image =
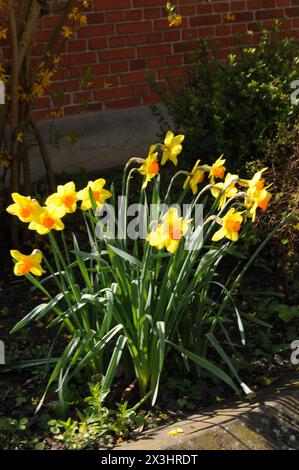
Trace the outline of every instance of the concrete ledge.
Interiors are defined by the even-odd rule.
[[[283,449],[299,449],[299,377],[297,373],[288,378],[280,380],[270,387],[258,393],[254,401],[240,401],[217,408],[213,407],[205,409],[202,413],[192,415],[169,426],[164,426],[145,433],[135,441],[123,443],[115,447],[115,450],[215,450],[260,450]],[[175,436],[169,436],[167,432],[180,427],[184,432]]]
[[[78,140],[73,146],[62,141],[57,145],[48,143],[48,149],[55,173],[64,171],[71,172],[83,168],[90,171],[113,168],[124,165],[130,157],[147,155],[150,144],[156,142],[159,126],[149,107],[145,106],[136,108],[103,111],[62,118],[56,121],[54,129],[62,135],[78,134]],[[33,180],[37,180],[44,175],[44,168],[37,148],[35,146],[30,154]],[[49,143],[52,121],[41,121],[38,126]]]

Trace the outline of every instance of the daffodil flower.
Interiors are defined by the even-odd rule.
[[[41,207],[38,202],[34,200],[29,196],[23,196],[17,193],[12,193],[12,198],[14,203],[7,207],[6,211],[11,214],[16,216],[23,222],[28,223],[38,216]]]
[[[223,218],[219,219],[219,223],[223,226],[212,236],[212,241],[218,241],[225,237],[232,241],[238,241],[238,233],[240,230],[243,219],[242,213],[237,212],[235,208],[231,208]]]
[[[164,144],[161,145],[163,152],[161,164],[164,165],[168,160],[168,159],[172,161],[176,167],[178,162],[177,157],[181,152],[182,151],[182,147],[181,143],[182,143],[185,137],[184,135],[180,135],[174,136],[173,132],[169,130],[166,134],[164,141]]]
[[[224,166],[226,160],[222,158],[223,156],[222,154],[210,168],[209,176],[212,184],[214,184],[215,180],[215,178],[223,179],[224,177],[225,172],[226,168]]]
[[[159,174],[159,164],[157,159],[158,157],[158,152],[154,151],[156,150],[156,145],[152,145],[149,152],[148,156],[144,161],[140,168],[139,167],[138,171],[141,175],[145,176],[144,181],[141,189],[145,189],[147,185],[155,176]]]
[[[92,204],[89,191],[91,190],[93,194],[95,202],[97,207],[102,207],[106,199],[110,198],[112,195],[110,191],[103,189],[106,183],[105,179],[101,178],[94,181],[89,181],[87,187],[77,193],[77,200],[82,200],[81,206],[81,210],[85,211],[92,208]]]
[[[176,208],[172,208],[163,216],[163,222],[157,226],[156,230],[149,233],[146,240],[148,241],[150,245],[155,247],[160,250],[161,249],[166,248],[167,251],[171,253],[175,253],[179,245],[180,241],[186,234],[188,230],[188,225],[190,221],[178,216],[178,212]]]
[[[77,203],[75,183],[73,182],[69,182],[64,185],[59,185],[57,188],[57,192],[49,196],[46,201],[46,206],[53,204],[59,207],[63,207],[66,214],[67,213],[72,213],[76,211],[77,207]]]
[[[65,210],[64,207],[59,207],[54,204],[51,204],[45,207],[41,207],[38,214],[38,218],[31,221],[28,228],[31,230],[35,230],[38,234],[43,235],[47,234],[52,230],[60,231],[64,229],[64,225],[61,219],[65,214]]]
[[[14,267],[14,274],[17,276],[28,275],[26,274],[32,273],[33,275],[40,276],[45,272],[41,265],[43,255],[40,250],[35,250],[29,255],[25,255],[21,253],[17,250],[10,250],[11,257],[16,260]]]
[[[252,222],[254,222],[256,218],[256,212],[259,207],[262,211],[266,211],[270,200],[272,196],[270,192],[268,192],[266,188],[260,189],[262,190],[257,190],[253,188],[249,188],[247,191],[249,198],[245,198],[244,204],[247,209],[246,216],[252,218]]]
[[[238,190],[235,186],[236,182],[238,179],[238,175],[234,175],[230,173],[227,173],[224,182],[220,182],[215,184],[211,189],[211,194],[212,192],[213,197],[217,198],[219,196],[220,192],[221,194],[218,207],[222,208],[226,202],[227,199],[230,198],[234,197]]]
[[[263,180],[262,178],[262,174],[268,169],[267,167],[255,173],[253,177],[250,180],[242,179],[239,180],[240,185],[248,187],[252,190],[260,190],[264,188],[265,184],[264,178]]]
[[[201,168],[198,168],[200,161],[199,159],[194,166],[191,172],[191,175],[187,177],[187,178],[184,183],[183,187],[184,189],[189,185],[192,191],[193,195],[197,194],[198,190],[198,184],[199,184],[203,183],[205,170]]]

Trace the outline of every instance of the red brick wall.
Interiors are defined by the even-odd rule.
[[[244,33],[249,29],[256,30],[257,22],[261,20],[266,27],[276,19],[283,20],[283,29],[299,38],[299,0],[210,0],[173,0],[183,18],[182,27],[173,29],[169,27],[164,7],[167,0],[93,0],[87,12],[87,25],[81,27],[75,34],[74,38],[67,43],[61,56],[63,60],[57,73],[51,91],[64,91],[63,103],[67,114],[78,113],[78,104],[83,100],[90,100],[85,110],[91,111],[140,106],[155,102],[157,98],[151,92],[144,78],[148,74],[152,74],[162,80],[167,66],[170,76],[177,77],[183,75],[181,45],[182,39],[187,39],[191,32],[194,37],[207,36],[217,37],[225,54],[230,46],[235,45],[235,35]],[[35,50],[35,55],[40,54],[44,42],[49,36],[56,17],[45,17],[39,36],[39,43]],[[80,82],[82,76],[89,66],[94,74],[90,90],[82,89]],[[46,96],[39,101],[39,117],[45,116],[51,105],[50,97]],[[234,12],[235,17],[234,21],[228,21],[225,14]]]

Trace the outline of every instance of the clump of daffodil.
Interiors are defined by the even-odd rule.
[[[46,206],[53,204],[59,207],[63,207],[65,213],[72,213],[76,211],[77,207],[77,201],[75,183],[73,182],[69,182],[64,185],[59,185],[57,188],[57,192],[49,196],[46,201]]]
[[[60,231],[64,229],[64,223],[60,220],[65,214],[65,208],[61,206],[56,206],[55,204],[51,204],[45,207],[40,207],[38,215],[35,219],[30,222],[29,227],[30,230],[35,230],[38,234],[43,235],[47,234],[52,230]]]
[[[202,183],[204,179],[205,169],[204,171],[203,167],[199,167],[200,160],[198,160],[194,166],[191,172],[191,175],[187,177],[183,186],[184,189],[189,185],[192,191],[193,195],[197,194],[198,190],[198,184]]]
[[[223,159],[223,155],[221,155],[216,161],[209,169],[209,177],[212,185],[215,181],[215,178],[223,179],[226,169],[224,166],[224,165],[226,161],[227,160]]]
[[[45,271],[41,265],[43,255],[40,250],[35,249],[30,255],[25,255],[21,253],[17,250],[10,250],[11,257],[16,260],[14,267],[14,274],[17,276],[22,276],[31,273],[36,276],[41,276]]]
[[[234,175],[230,173],[227,173],[224,182],[220,182],[215,184],[211,189],[211,191],[212,195],[216,198],[221,194],[220,196],[218,208],[222,208],[226,202],[227,199],[235,196],[238,190],[235,186],[235,185],[238,180],[238,175]]]
[[[138,168],[138,172],[145,177],[143,182],[142,189],[145,189],[147,185],[155,176],[159,174],[158,152],[154,150],[156,150],[157,146],[156,145],[152,145],[150,148],[147,158],[144,161],[142,165]]]
[[[177,157],[181,152],[182,151],[182,147],[181,143],[182,143],[185,137],[186,136],[179,134],[181,135],[174,136],[174,133],[171,131],[167,131],[164,141],[164,144],[161,144],[161,148],[163,152],[161,164],[163,165],[169,160],[171,160],[174,164],[176,166],[178,162]]]
[[[81,206],[81,210],[85,211],[92,208],[92,202],[90,198],[90,192],[91,190],[97,207],[101,207],[107,199],[112,196],[111,192],[105,189],[106,180],[102,178],[93,181],[89,181],[87,187],[83,189],[77,193],[77,200],[82,201]]]
[[[159,250],[165,248],[168,252],[172,253],[176,252],[179,245],[180,241],[186,234],[188,230],[188,225],[191,221],[178,216],[178,212],[176,208],[171,208],[163,217],[163,222],[157,226],[155,230],[149,233],[146,239],[151,246],[155,247]]]
[[[16,216],[23,222],[28,223],[38,216],[41,207],[38,202],[34,200],[29,196],[23,196],[17,193],[12,193],[12,197],[14,204],[9,205],[6,210],[9,213]]]
[[[223,238],[227,238],[232,241],[238,241],[238,233],[240,230],[243,219],[242,213],[237,212],[235,208],[231,208],[223,218],[217,218],[217,222],[221,225],[221,228],[213,234],[212,241],[218,241]]]

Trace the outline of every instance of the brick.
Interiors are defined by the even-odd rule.
[[[85,16],[87,16],[87,24],[90,25],[97,25],[105,22],[105,17],[104,13],[94,12],[90,13],[89,13]]]
[[[132,46],[141,45],[145,44],[145,35],[130,35],[132,36],[128,36],[127,40],[127,44]]]
[[[138,33],[143,32],[151,32],[152,30],[152,26],[150,22],[146,21],[142,22],[141,20],[141,22],[137,22],[125,23],[116,25],[117,33],[122,34]]]
[[[282,9],[270,9],[272,10],[267,10],[257,11],[256,14],[256,20],[280,18],[284,16],[284,10]]]
[[[221,15],[217,14],[212,14],[210,15],[194,17],[190,19],[190,25],[193,26],[215,25],[220,24],[222,23]]]
[[[158,33],[154,33],[146,34],[145,37],[146,43],[160,43],[164,40],[163,39],[162,33],[160,33],[156,32]]]
[[[213,10],[213,5],[211,4],[201,3],[201,4],[197,6],[197,12],[200,16],[201,15],[211,14]]]
[[[83,64],[91,64],[97,62],[97,57],[95,52],[84,52],[86,53],[81,53],[71,54],[63,56],[63,63],[66,65],[75,65],[80,66]]]
[[[174,30],[170,31],[165,31],[164,34],[164,41],[166,42],[179,41],[181,37],[181,30]]]
[[[113,23],[108,25],[88,26],[81,27],[78,31],[78,37],[88,37],[88,38],[92,37],[103,36],[112,35],[114,32],[114,27]]]
[[[94,91],[93,96],[94,100],[97,101],[102,101],[107,100],[111,98],[111,89],[109,90],[98,90]]]
[[[143,103],[144,105],[148,105],[155,104],[160,102],[160,98],[156,95],[154,94],[150,94],[152,95],[147,95],[143,97]]]
[[[137,49],[138,57],[145,57],[162,55],[166,55],[171,54],[171,46],[169,45],[150,45],[152,46],[147,46],[141,47]]]
[[[285,9],[286,16],[291,17],[298,17],[299,15],[299,5],[298,7],[288,8]]]
[[[116,73],[125,72],[129,70],[129,62],[127,61],[122,61],[120,62],[112,62],[110,66],[111,67],[111,71],[112,73]]]
[[[145,78],[146,73],[144,72],[140,72],[136,71],[134,72],[130,72],[122,75],[121,79],[121,83],[125,84],[129,84],[134,83],[143,82]]]
[[[133,7],[140,7],[157,6],[155,5],[161,6],[161,0],[133,0]],[[164,4],[163,5],[164,7]]]
[[[139,95],[137,96],[142,96],[146,94],[148,94],[149,90],[149,85],[146,83],[140,83],[142,84],[134,85],[131,88],[131,94],[132,96]]]
[[[214,6],[214,11],[215,13],[220,12],[226,12],[230,10],[229,3],[225,3],[221,2],[219,3],[214,3],[213,8]],[[235,8],[233,4],[232,3],[233,8]]]
[[[165,58],[163,57],[152,57],[148,59],[148,61],[149,67],[155,69],[155,68],[163,66],[165,63]]]
[[[177,55],[172,55],[168,57],[166,57],[166,65],[170,65],[168,66],[175,65],[182,65],[183,62],[182,55],[176,54]]]
[[[253,12],[235,12],[235,21],[236,23],[241,22],[250,22],[254,20]]]
[[[121,98],[130,96],[131,92],[131,87],[129,86],[123,86],[115,88],[112,90],[112,94],[113,98]]]
[[[82,39],[83,40],[73,40],[67,43],[67,46],[68,52],[81,52],[86,51],[87,47],[87,41]]]
[[[106,10],[117,9],[130,8],[130,0],[94,0],[94,8],[98,10]]]
[[[141,70],[146,69],[147,65],[147,64],[146,60],[140,59],[136,60],[134,60],[130,61],[130,69],[133,70]]]
[[[136,20],[141,20],[143,17],[143,10],[141,9],[135,10],[129,10],[124,12],[125,16],[125,19],[129,21]]]
[[[113,47],[119,47],[126,46],[128,42],[128,41],[127,37],[123,36],[117,36],[109,38],[109,47],[115,48]]]
[[[82,92],[79,92],[74,94],[73,103],[80,103],[84,101],[91,101],[92,99],[92,92],[90,91],[86,91]]]
[[[107,22],[117,22],[125,20],[125,16],[124,11],[114,11],[110,12],[107,12],[106,14]]]
[[[107,46],[107,39],[104,37],[100,37],[102,38],[95,38],[91,39],[88,41],[89,49],[93,50],[97,50],[106,48]]]
[[[140,97],[131,97],[133,98],[128,98],[117,100],[107,102],[106,105],[107,109],[118,109],[136,107],[141,105],[141,101]]]
[[[99,54],[100,60],[108,61],[119,60],[123,59],[134,58],[136,54],[136,52],[134,48],[128,48],[126,49],[115,49],[111,50],[107,49],[108,50],[100,51]]]
[[[152,8],[148,9],[144,9],[143,15],[144,13],[144,18],[147,19],[161,18],[162,12],[162,8]]]

